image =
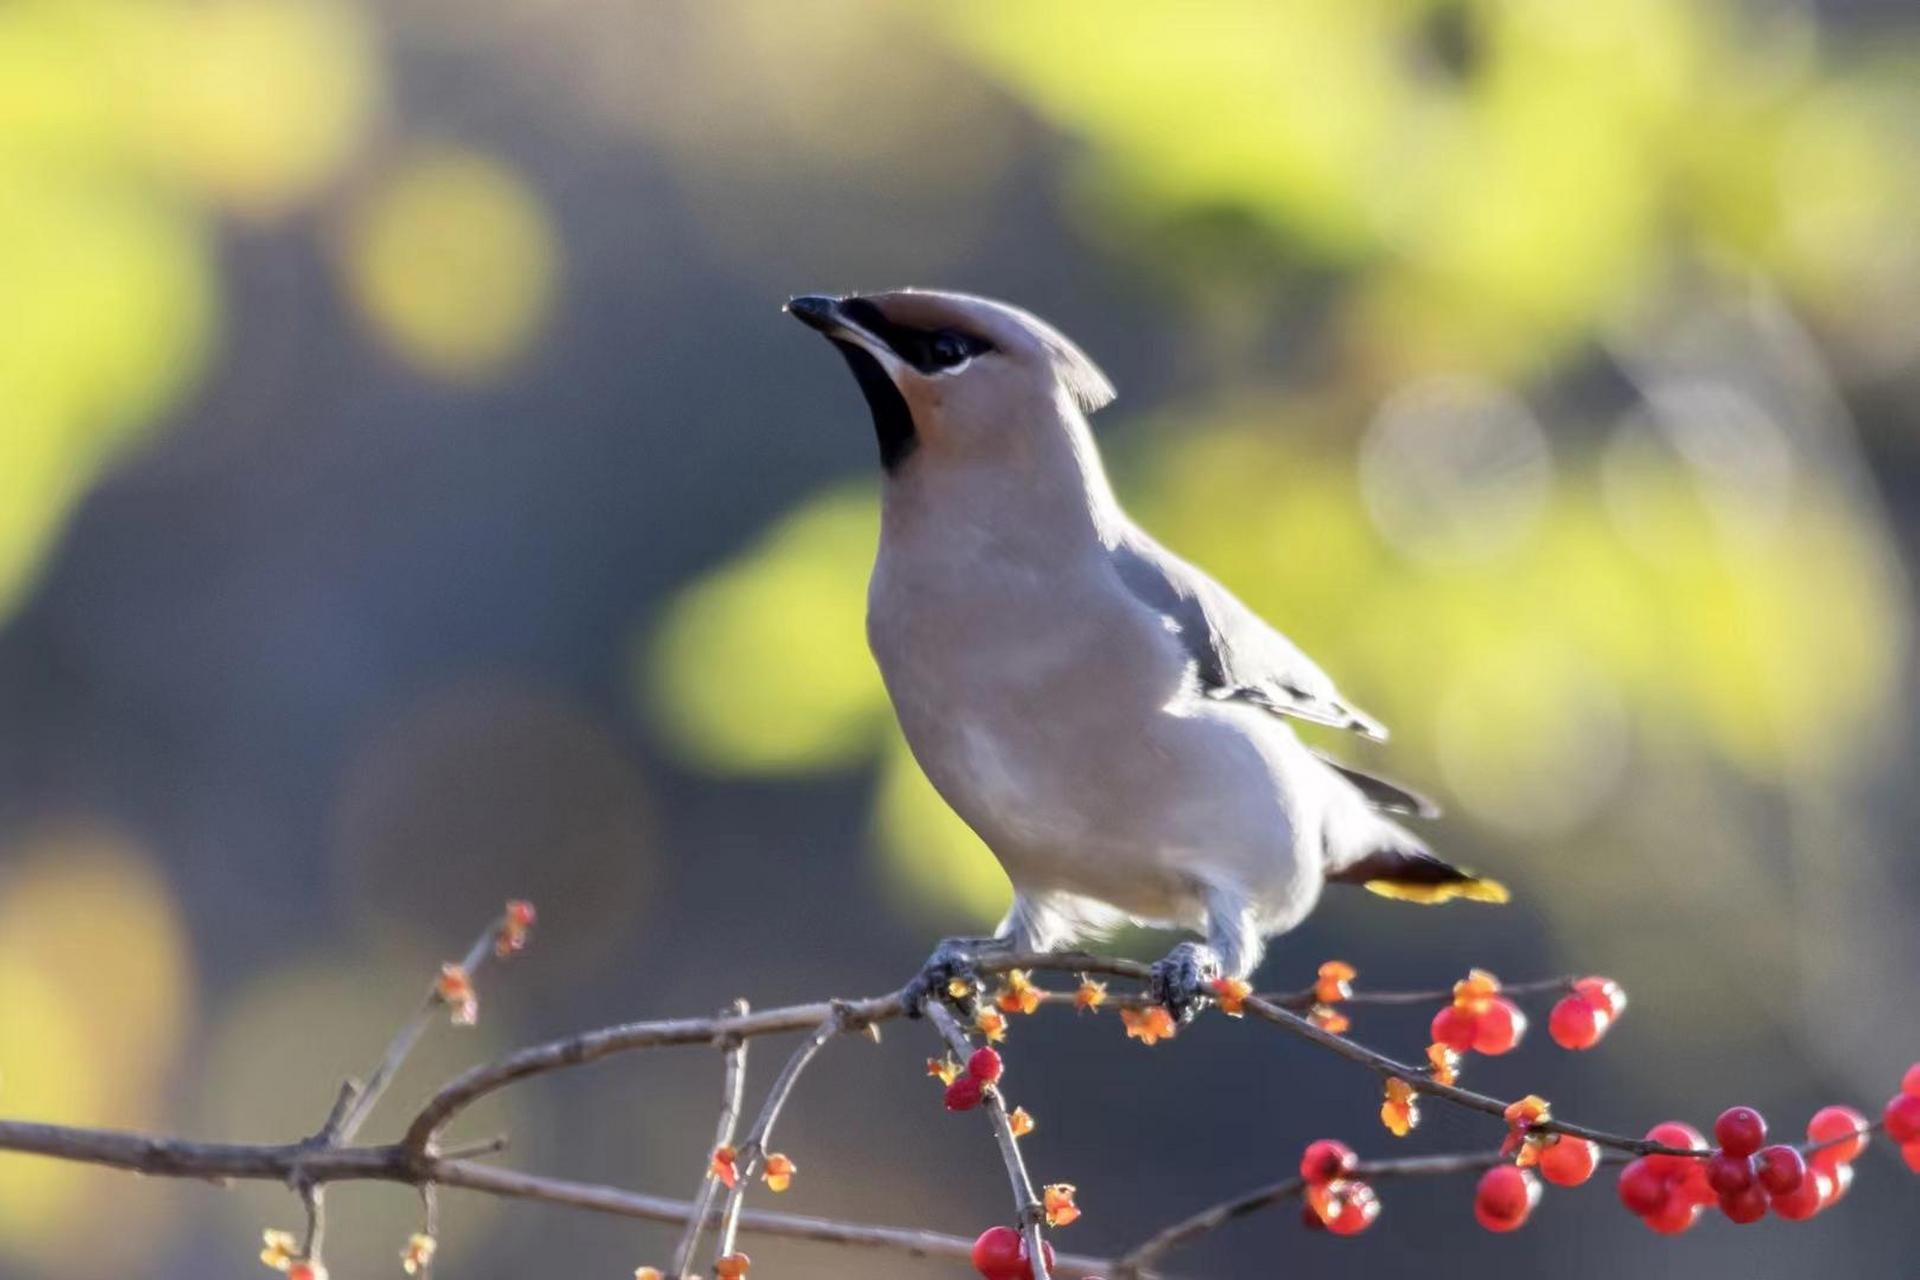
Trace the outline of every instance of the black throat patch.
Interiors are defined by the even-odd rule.
[[[871,411],[883,469],[890,473],[896,470],[912,453],[919,442],[909,407],[904,398],[876,357],[856,344],[836,339],[832,343],[845,359],[856,379]]]

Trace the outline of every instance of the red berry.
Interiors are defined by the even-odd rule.
[[[1901,1092],[1910,1096],[1920,1096],[1920,1062],[1916,1062],[1908,1068],[1903,1076],[1901,1084]]]
[[[1916,1173],[1920,1173],[1920,1140],[1903,1144],[1900,1149],[1902,1157],[1910,1170]]]
[[[1883,1112],[1883,1122],[1889,1138],[1895,1143],[1904,1145],[1920,1139],[1920,1095],[1902,1093],[1889,1100]]]
[[[1665,1146],[1703,1151],[1707,1149],[1705,1138],[1692,1126],[1679,1122],[1664,1122],[1656,1125],[1647,1132],[1646,1139]],[[1683,1175],[1688,1167],[1699,1162],[1687,1157],[1655,1154],[1644,1158],[1663,1174]]]
[[[1751,1158],[1745,1155],[1735,1156],[1724,1151],[1706,1161],[1706,1176],[1708,1183],[1721,1199],[1746,1192],[1755,1185],[1755,1175]]]
[[[1306,1148],[1301,1161],[1300,1172],[1302,1179],[1310,1185],[1323,1185],[1349,1173],[1357,1162],[1356,1154],[1344,1143],[1334,1139],[1320,1139],[1310,1143]]]
[[[973,1052],[967,1063],[967,1073],[982,1084],[992,1084],[1000,1079],[1004,1070],[1004,1064],[1000,1054],[991,1047],[981,1047]]]
[[[1472,1047],[1476,1052],[1490,1056],[1504,1054],[1515,1047],[1526,1030],[1527,1020],[1525,1013],[1512,1001],[1504,997],[1495,997],[1478,1017]]]
[[[1585,1050],[1597,1044],[1609,1024],[1608,1016],[1581,995],[1570,995],[1557,1002],[1549,1013],[1549,1035],[1560,1047],[1570,1050]]]
[[[1725,1110],[1715,1121],[1714,1134],[1724,1152],[1728,1155],[1742,1157],[1751,1155],[1765,1145],[1767,1126],[1764,1117],[1752,1107],[1736,1106]]]
[[[1758,1182],[1768,1192],[1776,1197],[1790,1193],[1800,1186],[1806,1176],[1807,1168],[1805,1160],[1794,1147],[1776,1145],[1762,1149],[1755,1158]]]
[[[1773,1196],[1772,1204],[1773,1211],[1783,1219],[1798,1221],[1810,1218],[1822,1208],[1822,1202],[1831,1191],[1832,1179],[1827,1172],[1810,1169],[1799,1185],[1791,1191]]]
[[[1620,984],[1609,978],[1594,976],[1580,979],[1574,984],[1575,992],[1598,1010],[1605,1014],[1609,1021],[1616,1019],[1622,1014],[1627,1006],[1627,996]]]
[[[1365,1230],[1380,1214],[1380,1202],[1370,1186],[1362,1182],[1348,1182],[1332,1202],[1332,1212],[1325,1225],[1335,1235],[1350,1236]]]
[[[1650,1163],[1650,1158],[1642,1157],[1629,1162],[1622,1170],[1617,1187],[1620,1200],[1630,1212],[1643,1217],[1658,1213],[1666,1207],[1670,1199],[1666,1176]]]
[[[1719,1201],[1720,1207],[1727,1218],[1737,1224],[1747,1224],[1758,1221],[1766,1215],[1768,1207],[1768,1198],[1764,1190],[1756,1183],[1749,1183],[1745,1189],[1731,1195],[1721,1194]]]
[[[1866,1147],[1868,1122],[1865,1116],[1853,1108],[1841,1104],[1820,1109],[1810,1120],[1807,1129],[1808,1141],[1818,1144],[1834,1142],[1831,1146],[1822,1146],[1807,1157],[1810,1164],[1830,1171],[1841,1165],[1850,1164]],[[1845,1141],[1835,1141],[1849,1134],[1857,1135]]]
[[[1019,1280],[1025,1261],[1020,1233],[1008,1226],[994,1226],[982,1233],[974,1243],[971,1256],[976,1271],[987,1280]]]
[[[1448,1005],[1440,1010],[1433,1019],[1430,1030],[1432,1040],[1462,1053],[1469,1051],[1474,1047],[1477,1020],[1474,1015],[1453,1005]]]
[[[1658,1234],[1667,1235],[1679,1234],[1691,1228],[1699,1215],[1700,1207],[1679,1197],[1673,1197],[1660,1211],[1642,1218],[1646,1225]]]
[[[968,1111],[978,1106],[982,1099],[982,1083],[973,1075],[962,1075],[957,1077],[946,1088],[944,1102],[948,1110],[957,1112]]]
[[[1541,1152],[1538,1168],[1545,1180],[1558,1186],[1571,1187],[1585,1184],[1598,1166],[1600,1153],[1598,1145],[1588,1140],[1562,1136]]]
[[[1476,1218],[1483,1227],[1494,1232],[1511,1232],[1524,1223],[1540,1197],[1540,1184],[1524,1171],[1512,1165],[1493,1166],[1483,1174],[1477,1187],[1474,1209]]]

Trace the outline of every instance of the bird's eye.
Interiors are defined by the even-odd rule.
[[[970,345],[961,335],[950,332],[944,332],[933,336],[929,346],[929,353],[935,366],[941,368],[948,368],[961,364],[973,354]]]

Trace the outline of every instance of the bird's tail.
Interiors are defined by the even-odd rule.
[[[1366,811],[1343,815],[1344,821],[1331,825],[1327,833],[1329,882],[1359,884],[1374,893],[1397,900],[1432,905],[1458,899],[1489,903],[1506,903],[1511,895],[1504,884],[1458,868],[1436,856],[1415,836],[1393,823]]]

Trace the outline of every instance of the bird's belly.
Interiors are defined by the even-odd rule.
[[[1162,709],[1131,719],[1110,716],[1068,727],[1069,716],[1035,709],[1027,716],[975,717],[959,711],[909,737],[936,789],[990,847],[1016,885],[1024,891],[1056,890],[1094,898],[1141,919],[1189,924],[1199,917],[1207,884],[1230,882],[1256,898],[1291,899],[1301,861],[1295,856],[1292,821],[1273,775],[1239,736],[1218,725],[1192,723]]]

